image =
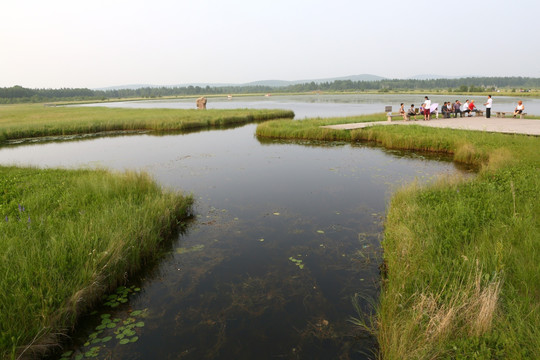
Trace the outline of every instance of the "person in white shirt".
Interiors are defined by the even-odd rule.
[[[514,117],[515,119],[516,115],[521,114],[524,110],[524,106],[521,100],[519,102],[518,100],[518,105],[516,107],[514,111],[513,117]]]
[[[467,99],[465,103],[463,105],[462,110],[463,116],[467,116],[469,114],[470,117],[471,110],[469,108],[469,100]]]
[[[488,95],[488,99],[486,103],[483,104],[486,106],[486,118],[490,118],[492,104],[492,100],[491,95]]]
[[[426,121],[430,120],[430,114],[431,102],[428,97],[429,96],[425,96],[425,101],[422,106],[424,110],[424,121]]]

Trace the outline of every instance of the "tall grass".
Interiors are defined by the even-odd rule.
[[[76,170],[43,170],[31,168],[0,167],[0,290],[0,355],[4,358],[11,358],[23,352],[25,356],[43,351],[51,344],[55,344],[59,335],[67,332],[74,325],[78,315],[93,305],[105,291],[109,290],[141,267],[145,259],[151,259],[162,241],[175,231],[179,221],[189,214],[192,198],[175,192],[164,191],[145,174],[135,173],[114,174],[106,171]]]
[[[528,163],[489,171],[482,171],[475,180],[466,183],[443,181],[428,189],[412,185],[393,196],[389,209],[383,246],[388,273],[380,303],[379,338],[382,357],[386,359],[448,358],[511,359],[529,359],[540,358],[540,281],[539,203],[540,175],[538,168]]]
[[[301,122],[279,121],[260,124],[257,130],[258,136],[307,139],[311,136],[319,140],[375,141],[389,148],[444,152],[453,155],[455,161],[476,165],[479,169],[478,177],[467,181],[460,178],[447,178],[426,187],[414,183],[395,193],[388,208],[384,240],[384,268],[383,289],[373,330],[379,339],[380,359],[540,359],[540,152],[540,138],[536,137],[410,126],[377,126],[344,132],[349,134],[339,134],[318,128],[326,121],[314,119]],[[343,122],[356,122],[354,118]]]
[[[250,110],[246,109],[230,110],[220,110],[210,109],[206,110],[188,109],[134,109],[95,107],[45,107],[41,105],[30,104],[18,105],[0,105],[0,143],[9,140],[33,137],[67,135],[93,133],[109,131],[152,130],[158,131],[189,130],[198,128],[217,127],[281,118],[294,118],[294,112],[286,110]]]

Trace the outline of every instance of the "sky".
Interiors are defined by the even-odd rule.
[[[405,78],[421,74],[432,74],[450,76],[517,76],[540,77],[540,2],[536,0],[453,1],[417,0],[274,0],[270,1],[250,0],[105,0],[5,0],[0,6],[0,87],[21,86],[31,88],[98,88],[131,84],[170,85],[193,83],[244,83],[261,80],[296,80],[328,78],[362,74],[372,74],[389,78]]]

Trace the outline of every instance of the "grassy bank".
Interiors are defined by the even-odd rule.
[[[25,355],[41,351],[49,344],[55,344],[60,336],[73,326],[78,315],[96,303],[104,292],[114,288],[142,266],[145,259],[151,259],[162,241],[168,237],[177,229],[178,221],[187,216],[192,202],[191,196],[165,191],[146,175],[134,173],[115,174],[98,170],[45,170],[29,168],[0,167],[0,290],[0,358],[13,358],[26,349]]]
[[[435,359],[456,358],[479,359],[540,359],[540,153],[540,138],[413,126],[375,127],[350,131],[320,129],[318,126],[337,122],[333,120],[282,121],[259,124],[257,135],[279,138],[307,139],[311,136],[319,140],[376,141],[389,148],[435,151],[453,154],[455,161],[474,164],[481,169],[474,180],[446,179],[428,187],[422,187],[412,184],[396,193],[391,200],[386,221],[384,242],[385,276],[374,330],[379,340],[380,357],[384,359]]]
[[[367,115],[352,117],[313,119],[297,121],[279,120],[269,122],[265,122],[258,125],[256,131],[256,135],[261,137],[272,138],[292,139],[313,140],[344,141],[348,141],[352,140],[350,131],[344,131],[322,128],[320,126],[352,123],[378,121],[384,121],[387,119],[385,114],[375,114],[373,115]]]
[[[0,143],[10,140],[34,137],[82,134],[110,131],[129,131],[146,130],[161,131],[188,130],[200,128],[217,127],[281,118],[294,118],[294,112],[285,110],[218,110],[210,109],[206,110],[188,109],[136,109],[93,107],[69,107],[45,106],[41,104],[0,105]]]

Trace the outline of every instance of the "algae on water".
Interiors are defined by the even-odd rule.
[[[199,244],[189,248],[183,247],[177,248],[176,251],[179,254],[183,254],[193,252],[200,251],[204,249],[204,245],[203,244]]]

